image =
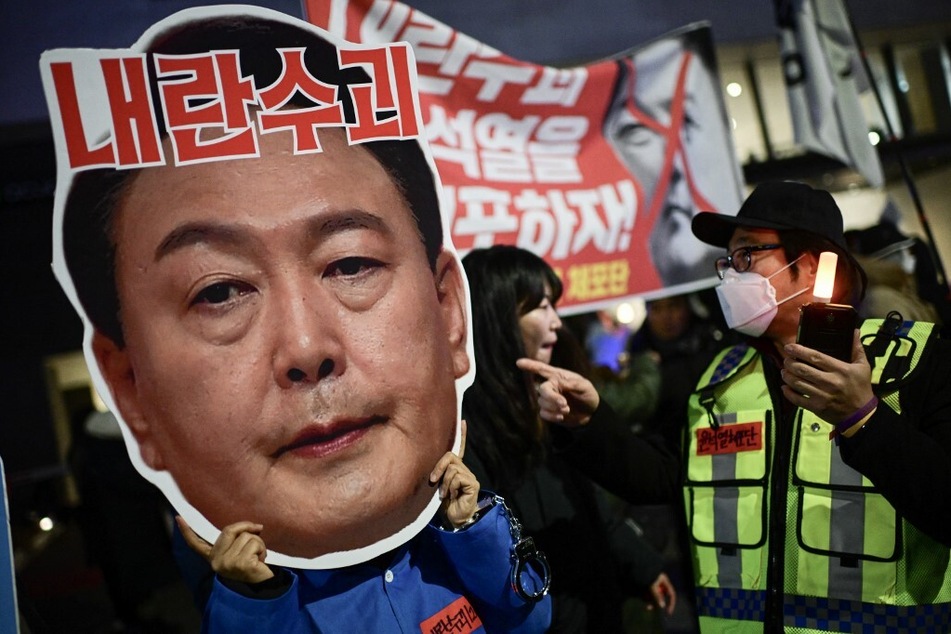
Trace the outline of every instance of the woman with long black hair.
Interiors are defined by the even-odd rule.
[[[598,485],[633,503],[668,503],[677,492],[677,460],[663,449],[633,435],[600,399],[593,385],[582,374],[549,365],[556,345],[566,342],[555,307],[563,289],[558,276],[540,257],[517,247],[497,246],[472,251],[462,260],[470,284],[476,372],[475,380],[463,398],[463,415],[471,431],[466,461],[484,488],[503,494],[552,565],[553,632],[622,632],[622,611],[625,600],[649,592],[654,603],[671,613],[675,596],[659,555],[651,550],[622,515],[612,513]]]

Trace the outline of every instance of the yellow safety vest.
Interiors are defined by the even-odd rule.
[[[767,565],[771,553],[784,559],[783,628],[786,633],[841,632],[951,632],[951,551],[905,522],[865,476],[846,465],[829,436],[832,426],[805,409],[796,411],[788,473],[773,473],[776,426],[772,402],[763,371],[763,357],[743,343],[723,351],[705,372],[689,402],[689,424],[684,441],[685,486],[684,498],[702,632],[763,632],[767,600]],[[883,404],[900,413],[899,388],[911,376],[934,331],[933,324],[904,322],[892,338],[875,337],[883,320],[867,320],[862,327],[862,339],[873,368],[873,385]],[[770,549],[769,522],[771,481],[775,476],[786,480],[785,542]]]

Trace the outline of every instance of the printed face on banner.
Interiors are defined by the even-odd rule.
[[[243,99],[228,102],[219,91],[221,110],[237,109],[236,126],[212,115],[176,130],[170,126],[169,85],[183,91],[181,74],[163,85],[161,72],[145,74],[155,86],[141,94],[161,96],[162,106],[138,111],[134,134],[154,130],[156,157],[118,171],[124,108],[109,100],[113,120],[107,140],[92,149],[77,126],[83,116],[54,116],[68,111],[78,85],[62,81],[63,69],[73,70],[68,51],[44,58],[44,72],[64,165],[85,161],[100,148],[95,167],[62,174],[57,199],[54,269],[87,322],[87,355],[101,389],[110,393],[137,468],[160,488],[197,533],[211,543],[226,525],[246,520],[262,524],[269,563],[325,569],[365,561],[409,540],[429,521],[440,503],[428,477],[441,456],[455,447],[460,396],[471,377],[467,293],[457,256],[441,230],[437,185],[425,147],[416,140],[379,139],[418,127],[416,104],[396,94],[414,86],[411,54],[403,68],[406,87],[393,89],[384,114],[372,117],[376,129],[357,131],[360,109],[385,102],[372,67],[349,77],[347,86],[302,92],[327,98],[317,106],[267,98],[267,91],[291,75],[280,37],[290,32],[326,51],[336,81],[344,59],[376,60],[393,65],[400,57],[384,49],[336,54],[342,45],[311,26],[264,9],[241,17],[248,31],[216,28],[217,10],[183,11],[148,32],[127,57],[145,65],[158,63],[149,46],[159,46],[165,64],[192,65],[194,43],[255,56],[237,59],[248,88]],[[326,83],[314,58],[301,54],[300,76]],[[215,97],[192,88],[184,113],[215,102]],[[171,27],[189,23],[170,44],[162,37]],[[243,134],[253,141],[250,155],[234,141]],[[272,68],[262,61],[263,45],[270,46]],[[203,160],[183,160],[183,151],[207,155]],[[388,115],[397,133],[380,134]],[[124,86],[135,86],[134,75],[126,72]],[[340,103],[341,90],[354,98]],[[316,126],[330,109],[335,115]]]
[[[424,126],[445,189],[444,210],[456,247],[462,252],[495,244],[514,244],[544,258],[562,279],[565,289],[559,307],[565,315],[605,308],[633,295],[663,296],[683,293],[715,284],[714,259],[720,253],[695,239],[688,228],[693,215],[703,210],[735,214],[742,201],[744,189],[719,88],[709,24],[690,25],[605,61],[569,68],[545,67],[511,58],[395,0],[346,0],[332,5],[324,0],[305,1],[309,21],[362,43],[408,42],[416,52]]]
[[[651,258],[664,284],[671,286],[710,276],[719,250],[693,237],[690,226],[693,216],[702,211],[732,211],[737,203],[735,188],[723,185],[736,182],[736,164],[715,75],[708,66],[710,60],[702,55],[684,37],[659,41],[619,62],[621,74],[618,93],[604,123],[605,137],[644,188],[655,223],[649,238]]]

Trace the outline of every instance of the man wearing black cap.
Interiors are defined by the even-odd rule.
[[[933,324],[892,320],[866,321],[853,337],[851,362],[844,362],[795,343],[801,306],[810,301],[822,250],[839,254],[833,303],[856,303],[865,291],[865,274],[846,249],[841,213],[829,193],[794,182],[770,182],[758,186],[734,217],[704,212],[694,218],[691,229],[699,239],[727,250],[715,265],[722,282],[716,290],[729,326],[746,336],[745,342],[722,351],[705,372],[689,402],[689,424],[684,441],[686,506],[701,629],[720,632],[924,631],[945,632],[951,628],[951,459],[951,348],[937,337]]]

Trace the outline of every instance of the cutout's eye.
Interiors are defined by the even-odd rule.
[[[372,258],[354,256],[340,259],[333,262],[328,266],[325,275],[330,276],[354,277],[383,266],[383,263]]]
[[[213,283],[201,290],[192,300],[191,305],[202,304],[207,304],[214,305],[226,303],[248,293],[252,292],[253,288],[246,284],[230,281]]]

